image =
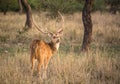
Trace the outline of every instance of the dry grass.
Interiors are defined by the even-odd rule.
[[[21,15],[21,16],[15,13],[9,13],[9,14],[5,16],[0,13],[0,84],[119,84],[120,82],[120,61],[119,63],[120,57],[119,58],[120,52],[120,15],[112,15],[108,13],[104,13],[102,14],[98,12],[92,14],[93,24],[93,37],[91,47],[91,51],[88,53],[84,53],[80,52],[80,47],[82,42],[83,32],[83,27],[81,18],[81,13],[76,13],[72,15],[64,15],[65,20],[65,24],[64,35],[62,39],[62,43],[59,52],[54,55],[50,62],[47,72],[47,79],[43,80],[37,77],[36,74],[36,70],[33,77],[30,74],[30,68],[29,45],[33,39],[37,38],[42,39],[49,41],[48,37],[43,35],[35,29],[32,29],[28,31],[21,33],[25,20],[25,15]],[[60,28],[62,23],[48,17],[47,18],[45,13],[40,13],[42,14],[35,13],[37,14],[33,14],[36,21],[38,23],[42,25],[52,31],[56,31],[56,27]],[[72,46],[70,45],[74,43],[75,44],[71,47]]]

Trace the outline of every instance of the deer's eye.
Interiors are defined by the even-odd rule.
[[[57,38],[59,35],[60,34],[56,34]]]

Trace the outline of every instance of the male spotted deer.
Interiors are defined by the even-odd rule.
[[[31,69],[32,69],[32,73],[33,73],[35,62],[36,59],[38,62],[37,69],[39,75],[41,72],[41,70],[40,72],[42,66],[44,71],[43,73],[43,77],[47,78],[46,77],[46,72],[48,65],[49,62],[54,53],[59,49],[60,41],[60,39],[62,35],[63,29],[62,28],[57,31],[54,33],[48,32],[47,30],[47,32],[42,30],[41,27],[39,27],[33,20],[33,23],[37,29],[43,33],[48,35],[51,39],[52,40],[48,43],[42,40],[37,40],[37,39],[33,41],[31,45],[30,44],[31,54],[30,58],[32,66]],[[62,15],[60,13],[59,11],[59,13],[62,18],[63,22],[64,22]]]

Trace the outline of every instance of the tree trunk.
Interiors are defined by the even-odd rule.
[[[24,13],[23,12],[23,7],[21,1],[22,0],[18,0],[18,4],[20,8],[19,13],[20,14]]]
[[[92,34],[92,26],[91,13],[92,8],[93,0],[85,0],[85,4],[82,12],[82,17],[84,28],[84,35],[82,47],[82,51],[89,51],[89,47],[91,42]]]
[[[6,15],[9,7],[9,5],[7,4],[5,9],[3,9],[3,14]]]
[[[28,0],[21,0],[21,3],[25,10],[26,14],[26,19],[25,28],[28,27],[28,28],[32,28],[32,15],[31,8],[27,1]]]

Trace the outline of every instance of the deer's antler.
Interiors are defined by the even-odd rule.
[[[44,34],[48,34],[52,32],[49,32],[47,28],[44,28],[48,31],[43,31],[43,30],[42,26],[37,25],[33,18],[32,16],[33,23],[37,29],[39,31],[43,33]],[[61,13],[58,11],[58,13],[60,16],[63,22],[62,24],[62,28],[60,29],[58,29],[62,31],[64,27],[64,19]]]
[[[40,28],[42,28],[42,26],[37,25],[35,21],[34,20],[33,18],[33,23],[38,30],[44,34],[47,34],[51,32],[48,32],[47,28],[46,29],[47,31],[42,31],[44,30]]]
[[[62,28],[64,28],[64,18],[60,12],[59,10],[58,13],[60,16],[62,20]]]

